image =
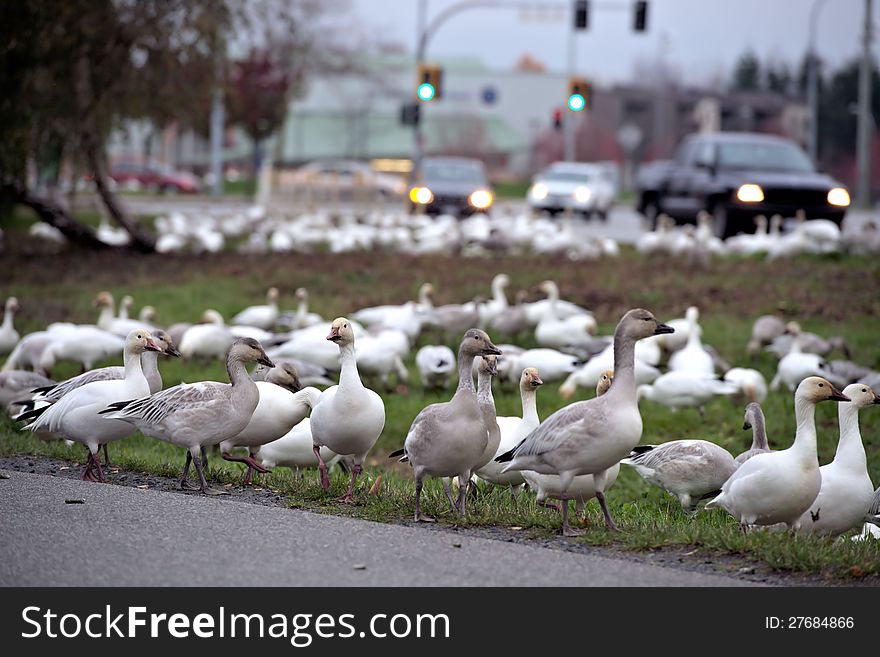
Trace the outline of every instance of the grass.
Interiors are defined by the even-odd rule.
[[[49,321],[94,321],[93,297],[101,288],[133,295],[138,303],[156,305],[161,324],[195,320],[204,308],[215,307],[227,316],[246,305],[259,302],[269,284],[282,287],[282,305],[292,306],[291,292],[301,284],[312,292],[312,310],[331,318],[357,307],[412,299],[420,283],[429,279],[437,286],[438,304],[468,298],[486,289],[493,274],[505,270],[512,278],[512,290],[530,288],[546,277],[558,280],[564,296],[596,310],[601,332],[609,332],[625,309],[643,305],[667,320],[680,315],[691,302],[701,306],[705,342],[714,345],[731,364],[756,366],[770,380],[776,363],[768,354],[749,364],[743,354],[754,316],[782,308],[808,330],[845,336],[858,363],[880,367],[880,346],[876,339],[880,263],[866,258],[807,258],[771,264],[753,260],[722,260],[705,271],[690,271],[669,260],[644,260],[627,250],[618,261],[574,264],[551,259],[497,260],[390,257],[384,254],[268,256],[259,260],[235,256],[174,257],[96,254],[87,259],[62,253],[50,263],[11,253],[8,279],[0,283],[0,297],[15,293],[25,306],[15,325],[22,332],[43,328]],[[704,554],[733,554],[777,569],[845,578],[880,574],[880,549],[876,544],[758,532],[743,535],[734,521],[720,510],[686,516],[672,497],[646,483],[625,466],[607,498],[622,533],[605,532],[596,503],[589,504],[586,543],[636,551],[683,545]],[[262,479],[263,484],[284,492],[291,506],[382,521],[398,522],[412,518],[413,488],[409,468],[386,458],[389,452],[401,446],[413,418],[427,404],[448,399],[452,391],[423,395],[411,357],[409,394],[385,394],[387,426],[370,456],[356,507],[338,505],[320,489],[312,472],[301,480],[280,469]],[[704,416],[689,408],[677,413],[643,401],[644,444],[681,438],[708,438],[736,454],[748,446],[751,434],[742,430],[743,403],[719,398],[706,406]],[[522,493],[514,505],[507,490],[484,487],[478,499],[469,505],[468,525],[518,527],[532,537],[546,539],[558,532],[559,514],[537,506],[529,494]],[[177,477],[184,460],[180,449],[137,435],[111,447],[112,458],[126,469]],[[83,448],[38,442],[5,420],[0,425],[0,455],[37,454],[83,462]],[[764,405],[772,447],[787,448],[795,431],[791,393],[771,393]],[[202,366],[168,360],[161,364],[166,386],[183,380],[225,379],[221,364]],[[880,412],[868,408],[860,418],[873,481],[880,481]],[[837,441],[836,409],[830,402],[817,407],[820,462],[832,459]],[[447,524],[457,524],[438,482],[430,481],[424,491],[424,509]],[[494,391],[499,415],[519,415],[519,397],[512,384],[502,382]],[[210,476],[224,483],[240,483],[243,467],[214,458]],[[542,418],[564,405],[553,382],[539,390],[539,412]],[[343,493],[347,476],[335,473],[332,497]],[[381,473],[383,482],[379,496],[365,493]],[[55,373],[59,378],[76,373],[68,364]],[[518,343],[531,347],[531,336],[520,336]],[[592,397],[592,391],[579,390],[576,399]],[[434,342],[434,336],[423,336],[418,344]]]

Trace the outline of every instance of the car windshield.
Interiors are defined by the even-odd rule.
[[[719,150],[719,168],[724,169],[745,169],[800,173],[812,172],[814,169],[808,157],[798,148],[790,144],[765,142],[740,142],[721,144]]]
[[[486,180],[485,175],[481,167],[476,164],[441,162],[425,162],[422,171],[423,177],[425,181],[439,182],[453,182],[470,183],[480,185],[484,185]]]
[[[542,176],[544,180],[549,181],[572,182],[587,182],[596,177],[595,172],[576,171],[547,171]]]

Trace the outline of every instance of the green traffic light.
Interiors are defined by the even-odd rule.
[[[580,111],[584,109],[585,105],[585,100],[583,95],[575,93],[571,95],[568,100],[568,106],[570,110],[575,111]]]
[[[435,89],[433,85],[429,83],[425,82],[418,86],[417,90],[417,94],[420,99],[427,101],[432,99],[435,95]]]

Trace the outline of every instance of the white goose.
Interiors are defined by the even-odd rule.
[[[642,424],[636,393],[634,353],[636,340],[654,335],[673,331],[644,309],[633,309],[626,313],[617,325],[614,336],[615,379],[608,393],[597,398],[573,403],[559,410],[549,417],[516,448],[495,460],[502,462],[510,461],[503,471],[518,470],[532,470],[544,474],[557,474],[561,476],[561,498],[565,501],[568,488],[577,474],[593,474],[597,497],[609,528],[616,528],[605,503],[606,471],[628,455],[641,438]],[[563,535],[575,534],[568,525],[568,505],[563,503]]]
[[[769,525],[784,523],[791,529],[797,529],[801,523],[801,517],[811,506],[820,491],[821,479],[816,448],[815,405],[824,400],[851,401],[822,377],[808,377],[801,382],[795,394],[795,410],[797,425],[795,440],[789,449],[755,455],[742,465],[723,485],[721,494],[707,504],[706,508],[721,508],[738,520],[744,529],[752,525]]]
[[[495,417],[501,434],[500,441],[494,456],[499,456],[513,448],[540,424],[536,402],[537,389],[543,382],[536,368],[525,368],[522,372],[519,386],[522,405],[522,417],[512,416]],[[493,458],[475,472],[477,476],[484,480],[494,484],[514,487],[519,486],[525,481],[521,472],[515,471],[501,474],[502,465],[495,462]]]
[[[296,289],[295,296],[298,302],[297,310],[294,316],[290,328],[295,329],[305,328],[325,321],[319,314],[308,311],[308,305],[309,295],[305,288],[301,287]]]
[[[560,386],[559,391],[561,397],[565,400],[570,399],[575,393],[578,387],[593,388],[598,385],[604,372],[614,369],[614,354],[613,345],[609,345],[607,348],[573,371]],[[642,361],[638,356],[638,346],[635,361],[635,376],[637,385],[651,384],[660,376],[660,370]]]
[[[548,296],[549,306],[548,311],[542,316],[535,329],[535,339],[542,346],[554,348],[561,348],[572,342],[576,342],[578,338],[593,335],[598,327],[592,315],[586,314],[579,314],[561,318],[559,312],[559,293],[558,286],[552,281],[541,282],[540,289]]]
[[[423,409],[412,422],[402,450],[391,454],[395,456],[403,453],[412,466],[415,478],[415,521],[433,522],[433,518],[422,514],[420,503],[423,481],[426,476],[443,477],[459,476],[459,481],[465,482],[470,480],[473,465],[481,458],[488,440],[488,436],[477,400],[472,375],[473,359],[485,355],[499,355],[500,351],[491,341],[486,333],[478,329],[469,329],[464,335],[458,350],[458,368],[459,380],[455,394],[449,402],[432,404]],[[465,513],[465,497],[468,486],[460,486],[458,505],[453,504],[453,512]]]
[[[686,407],[695,407],[699,409],[717,395],[733,395],[739,392],[739,387],[735,384],[717,380],[714,376],[692,371],[670,371],[656,378],[652,384],[646,385],[639,385],[637,392],[639,399],[645,399],[665,406],[670,409],[675,410]]]
[[[832,462],[821,467],[821,487],[818,495],[800,521],[800,532],[835,536],[860,526],[874,501],[874,486],[868,473],[866,455],[859,428],[858,414],[861,409],[880,404],[880,397],[870,387],[856,382],[846,387],[843,392],[851,401],[838,404],[840,437],[836,453]]]
[[[563,499],[563,505],[568,506],[568,499],[575,499],[575,511],[578,516],[584,516],[586,503],[596,496],[596,488],[594,476],[589,474],[575,476],[567,489],[563,489],[561,476],[553,474],[542,474],[532,471],[522,471],[522,476],[532,489],[536,490],[536,501],[539,505],[563,510],[556,505],[547,503],[547,499]],[[596,385],[596,397],[600,396],[607,392],[613,382],[613,371],[605,370]],[[618,462],[604,472],[605,490],[609,489],[615,482],[619,474],[620,467]]]
[[[420,374],[422,384],[425,389],[443,389],[448,385],[449,379],[454,369],[456,361],[454,352],[447,345],[426,345],[419,349],[415,357],[415,362]]]
[[[330,332],[326,339],[338,345],[341,365],[339,385],[328,388],[319,396],[311,415],[311,428],[314,444],[314,450],[319,462],[321,484],[325,491],[329,490],[330,484],[326,465],[320,457],[320,448],[325,446],[339,456],[352,456],[354,460],[349,488],[340,501],[352,502],[357,478],[362,470],[362,463],[384,428],[385,420],[384,402],[378,394],[364,386],[358,373],[355,351],[355,338],[352,326],[348,319],[341,317],[333,320]]]
[[[669,359],[669,370],[674,371],[681,371],[696,372],[710,375],[714,375],[714,361],[711,355],[703,348],[700,336],[701,332],[698,322],[699,312],[695,306],[690,306],[686,312],[686,318],[689,324],[689,334],[686,346],[672,354]]]
[[[12,369],[0,372],[0,411],[7,410],[12,415],[14,402],[29,397],[34,389],[54,385],[54,381],[34,372]]]
[[[102,413],[108,418],[126,421],[137,427],[144,434],[187,449],[186,463],[179,484],[182,489],[190,488],[187,479],[190,464],[194,461],[202,493],[210,495],[229,494],[209,488],[204,472],[205,448],[218,444],[238,434],[247,426],[259,401],[259,391],[246,370],[245,363],[256,362],[269,367],[274,367],[257,341],[249,338],[235,340],[229,351],[226,363],[230,384],[208,381],[174,386],[147,397],[110,404]]]
[[[141,363],[141,354],[147,351],[159,351],[158,347],[145,329],[132,331],[126,338],[123,354],[124,368],[124,378],[120,380],[93,381],[72,391],[53,404],[27,412],[19,416],[20,420],[35,418],[26,428],[33,432],[42,431],[63,435],[66,439],[83,444],[89,449],[89,457],[82,479],[96,481],[105,481],[97,454],[101,445],[121,439],[134,431],[130,424],[100,416],[100,412],[111,403],[150,394],[149,384],[144,374]]]
[[[763,347],[771,343],[778,337],[782,335],[786,332],[786,323],[781,319],[772,315],[761,315],[753,322],[751,337],[747,347],[747,353],[751,356],[758,354]]]
[[[750,448],[746,451],[736,456],[735,459],[741,465],[751,458],[759,454],[771,451],[767,437],[765,419],[763,411],[759,403],[755,402],[751,402],[746,407],[744,415],[744,419],[743,430],[752,430],[753,434],[752,442]]]
[[[577,368],[578,360],[575,356],[553,349],[539,348],[526,350],[512,357],[509,371],[511,380],[516,381],[516,373],[528,368],[535,368],[542,372],[542,379],[546,382],[558,380],[569,375]],[[509,352],[506,344],[501,349],[506,356]]]
[[[205,359],[219,359],[225,357],[236,338],[224,323],[221,316],[219,324],[209,311],[204,311],[201,323],[193,325],[186,329],[181,335],[179,348],[183,358],[188,359],[200,358]]]
[[[20,338],[19,334],[15,329],[13,323],[15,314],[20,308],[17,297],[9,296],[5,303],[5,311],[2,324],[0,327],[0,355],[5,355],[10,353],[14,349]]]
[[[81,364],[83,371],[91,369],[95,362],[122,353],[126,338],[91,326],[74,326],[57,326],[48,331],[49,340],[45,347],[39,354],[39,368],[46,373],[50,373],[59,361],[73,361]]]
[[[111,293],[107,291],[103,291],[98,294],[93,303],[95,307],[100,308],[99,316],[95,326],[102,330],[124,338],[133,330],[141,329],[152,330],[156,328],[150,325],[146,325],[142,322],[126,318],[120,318],[114,315],[114,308],[115,302]]]
[[[318,467],[319,461],[313,449],[314,444],[311,429],[311,419],[307,416],[282,437],[261,447],[257,455],[261,463],[265,468],[284,467],[290,468],[292,473],[301,475],[304,468]],[[322,447],[320,451],[321,459],[329,465],[339,457],[326,447]]]
[[[506,274],[500,273],[495,276],[491,283],[492,298],[479,306],[479,322],[481,327],[485,327],[490,325],[494,319],[509,308],[509,303],[504,289],[509,285],[509,278]]]
[[[231,320],[231,324],[236,325],[252,326],[266,330],[271,330],[275,325],[279,316],[278,302],[279,294],[277,288],[271,287],[267,292],[267,303],[264,305],[251,306],[237,313]]]
[[[699,500],[720,490],[725,481],[736,471],[739,465],[727,450],[714,443],[703,440],[677,440],[657,445],[641,445],[636,447],[628,458],[622,460],[621,463],[632,466],[640,476],[648,482],[667,491],[677,497],[683,509],[687,512],[694,511]]]
[[[768,393],[768,389],[766,381],[763,375],[760,371],[750,368],[743,368],[735,367],[727,370],[724,375],[723,380],[729,383],[735,384],[748,401],[762,403],[766,398]]]
[[[782,382],[791,390],[795,390],[799,383],[807,377],[814,376],[823,376],[828,373],[824,359],[817,354],[805,353],[802,349],[799,326],[792,321],[788,326],[788,330],[793,333],[794,337],[789,352],[781,358],[777,366],[777,371],[770,384],[771,390],[776,391]]]

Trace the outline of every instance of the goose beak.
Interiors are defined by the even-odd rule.
[[[488,369],[488,373],[492,376],[497,376],[498,373],[497,366],[493,364]]]
[[[337,327],[333,327],[330,332],[326,339],[330,341],[337,342],[341,337]]]
[[[746,422],[743,423],[743,430],[750,430],[752,427],[751,423],[750,423],[746,421]]]
[[[487,346],[483,351],[483,355],[502,355],[502,351],[500,349],[490,342]]]
[[[836,387],[832,386],[830,400],[842,402],[848,402],[852,400],[845,395],[839,390]]]
[[[146,342],[145,350],[150,351],[162,352],[162,349],[155,342],[148,338]]]
[[[675,329],[668,325],[659,322],[658,321],[654,331],[654,335],[669,334],[674,333]]]
[[[274,368],[275,366],[274,364],[268,357],[264,352],[257,360],[257,363],[264,365],[270,368]]]
[[[877,405],[880,404],[880,395],[878,395],[875,391],[874,396],[873,404]]]
[[[171,356],[177,358],[181,357],[181,354],[175,346],[169,344],[166,348],[164,352],[166,355]]]
[[[537,387],[544,384],[543,383],[542,379],[538,376],[534,376],[531,381],[531,383],[533,387]]]

